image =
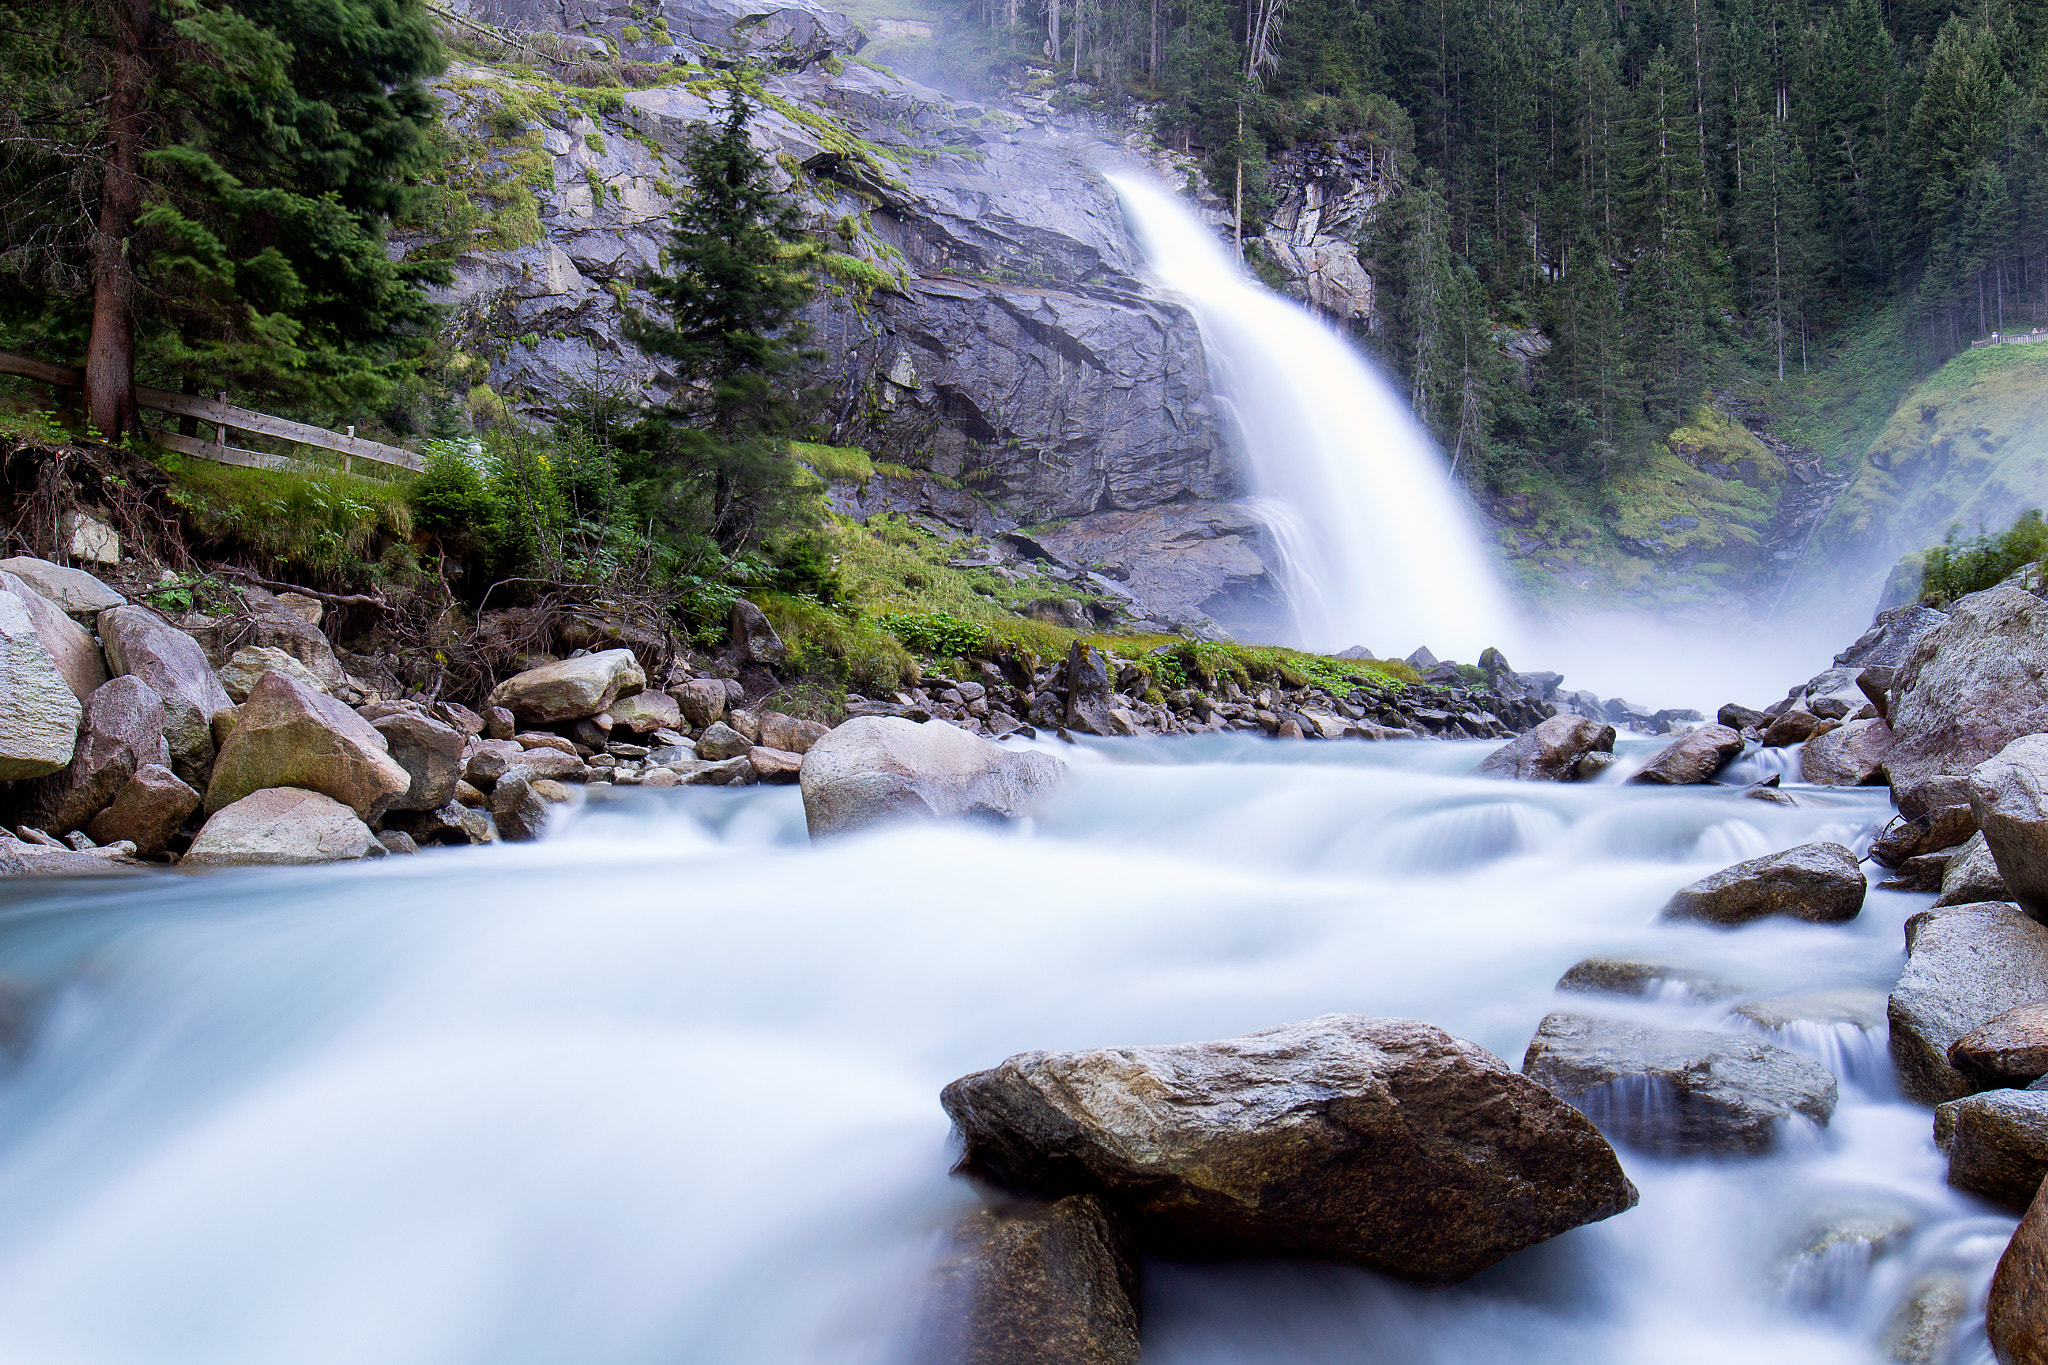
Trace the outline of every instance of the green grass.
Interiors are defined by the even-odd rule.
[[[796,459],[807,466],[828,484],[849,483],[863,486],[876,474],[875,465],[869,453],[861,447],[841,447],[809,442],[792,442],[791,449]]]
[[[367,569],[382,541],[408,541],[414,530],[404,481],[381,482],[318,467],[275,471],[227,465],[165,452],[159,461],[171,479],[171,497],[197,541],[246,550],[269,560],[323,572],[338,573]]]

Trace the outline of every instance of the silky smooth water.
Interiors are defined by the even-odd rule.
[[[1066,749],[1074,780],[1029,831],[913,827],[809,847],[794,790],[627,792],[579,811],[541,843],[335,867],[64,885],[6,883],[0,970],[45,992],[30,1044],[0,1082],[0,1360],[12,1365],[665,1365],[680,1361],[888,1363],[903,1360],[929,1259],[970,1192],[951,1178],[942,1085],[1024,1049],[1201,1041],[1335,1010],[1425,1018],[1517,1062],[1541,1016],[1561,1004],[1728,1029],[1727,1002],[1554,997],[1558,974],[1590,952],[1671,954],[1765,994],[1893,981],[1903,918],[1928,898],[1879,891],[1847,926],[1764,923],[1731,932],[1654,921],[1672,889],[1729,861],[1815,838],[1865,839],[1882,793],[1822,792],[1810,809],[1779,809],[1726,790],[1510,785],[1461,777],[1485,746],[1289,744],[1220,736]],[[1875,1362],[1893,1307],[1915,1284],[1950,1283],[1974,1305],[2014,1221],[1945,1187],[1928,1115],[1857,1070],[1831,1127],[1763,1160],[1662,1161],[1624,1152],[1640,1206],[1532,1249],[1454,1290],[1423,1290],[1352,1268],[1276,1264],[1147,1267],[1147,1365]],[[1906,1229],[1881,1245],[1797,1255],[1818,1222],[1877,1209]],[[1786,1044],[1843,1054],[1842,1038],[1787,1035]],[[1957,1360],[1982,1355],[1979,1325]]]
[[[1187,301],[1199,321],[1218,393],[1235,418],[1248,478],[1269,526],[1296,619],[1296,645],[1327,653],[1362,644],[1382,655],[1404,657],[1424,643],[1441,657],[1472,660],[1490,645],[1513,650],[1521,638],[1490,558],[1441,456],[1402,400],[1347,341],[1309,312],[1249,280],[1184,203],[1140,174],[1110,176],[1153,273]]]

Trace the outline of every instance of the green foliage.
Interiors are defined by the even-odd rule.
[[[949,655],[962,656],[978,654],[987,648],[991,636],[987,625],[939,612],[928,612],[886,616],[881,618],[884,625],[908,646],[928,655]]]
[[[2037,563],[2048,555],[2048,528],[2039,509],[2031,509],[2021,514],[2009,529],[1999,534],[1984,533],[1958,544],[1954,528],[1943,544],[1926,549],[1921,582],[1921,600],[1943,607],[1964,595],[1993,587],[2026,565]]]
[[[861,447],[840,447],[808,442],[792,442],[791,450],[796,459],[808,466],[827,484],[844,483],[863,485],[876,474],[876,465],[869,453]]]
[[[222,553],[250,553],[266,561],[346,576],[373,576],[385,544],[409,540],[415,529],[406,485],[372,480],[318,467],[278,470],[249,468],[166,454],[162,461],[171,479],[171,500],[184,517],[194,542]]]

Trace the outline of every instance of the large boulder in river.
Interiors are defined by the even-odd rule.
[[[14,575],[0,572],[0,586],[20,597],[39,636],[61,675],[79,701],[84,702],[109,677],[99,645],[83,627],[60,607]]]
[[[162,763],[146,763],[137,768],[106,809],[93,818],[85,830],[87,836],[102,845],[124,840],[133,844],[138,854],[151,855],[162,852],[175,832],[199,806],[203,797]]]
[[[346,804],[363,820],[374,819],[411,789],[412,777],[389,753],[385,737],[346,705],[280,672],[264,674],[239,710],[235,725],[222,747],[206,792],[205,807],[209,814],[264,788],[303,788],[325,794]]]
[[[1948,1155],[1948,1184],[2020,1211],[2028,1207],[2048,1173],[2048,1091],[1998,1089],[1943,1103],[1936,1109],[1935,1142]]]
[[[934,1274],[913,1359],[921,1365],[1136,1365],[1140,1357],[1136,1263],[1122,1229],[1094,1195],[1081,1194],[1046,1203],[1010,1201],[998,1207],[973,1209],[958,1222]]]
[[[1709,724],[1687,731],[1662,750],[1642,769],[1629,779],[1634,783],[1660,785],[1689,785],[1707,782],[1729,761],[1741,753],[1745,743],[1739,731],[1720,724]]]
[[[1889,1001],[1890,1047],[1903,1096],[1919,1103],[1936,1104],[1985,1088],[1983,1082],[1949,1064],[1950,1048],[1967,1034],[2003,1012],[2048,995],[2048,927],[2033,921],[2016,904],[1995,902],[1919,912],[1906,922],[1907,963]]]
[[[1481,777],[1564,782],[1573,780],[1578,761],[1590,753],[1611,753],[1617,733],[1611,724],[1571,714],[1561,714],[1550,718],[1490,754],[1474,769],[1472,775]]]
[[[312,864],[365,857],[376,837],[349,807],[321,793],[291,786],[256,791],[215,811],[180,861],[182,867]]]
[[[142,606],[123,605],[100,612],[97,623],[111,673],[138,677],[162,699],[165,711],[165,733],[173,768],[187,784],[203,789],[214,757],[213,722],[215,715],[233,705],[198,642]]]
[[[1950,855],[1942,871],[1939,892],[1934,903],[1935,908],[1990,902],[2002,902],[2011,900],[1996,861],[1983,834],[1980,830],[1971,836]]]
[[[2048,923],[2048,733],[2017,738],[1971,772],[1969,786],[1973,815],[1994,858],[2009,896],[2036,918]]]
[[[857,717],[840,725],[815,742],[801,763],[800,780],[809,829],[813,837],[844,832],[896,819],[965,818],[1002,821],[1023,817],[1055,792],[1065,780],[1064,764],[1046,753],[1006,748],[940,720],[919,723],[894,717]]]
[[[33,590],[71,615],[92,618],[105,609],[123,605],[126,598],[86,571],[62,566],[39,558],[20,556],[0,560],[0,570],[17,577]]]
[[[1995,1356],[2002,1365],[2048,1365],[2048,1192],[2037,1193],[2011,1238],[1997,1266],[1986,1303],[1986,1333]]]
[[[1813,785],[1856,786],[1883,782],[1885,761],[1893,739],[1886,722],[1878,717],[1852,721],[1808,740],[1800,752],[1800,779]]]
[[[946,1086],[941,1100],[964,1141],[963,1165],[1016,1189],[1049,1197],[1092,1191],[1128,1214],[1141,1247],[1168,1256],[1275,1256],[1351,1262],[1415,1281],[1446,1282],[1464,1279],[1519,1249],[1631,1207],[1638,1197],[1609,1145],[1583,1117],[1482,1049],[1419,1021],[1332,1014],[1212,1043],[1023,1054]]]
[[[2021,736],[2048,731],[2048,603],[2015,585],[2003,584],[1956,601],[1948,620],[1920,637],[1895,674],[1890,722],[1895,741],[1885,763],[1895,789],[1934,775],[1967,773]]]
[[[1751,1035],[1702,1030],[1670,1030],[1558,1011],[1544,1018],[1525,1055],[1523,1073],[1588,1114],[1615,1141],[1663,1155],[1769,1152],[1778,1142],[1783,1122],[1801,1116],[1825,1127],[1838,1099],[1836,1078],[1817,1062]]]
[[[601,714],[617,698],[644,689],[647,677],[632,650],[620,648],[563,660],[527,670],[499,683],[489,696],[489,706],[503,706],[524,722],[547,724]]]
[[[449,801],[462,774],[465,745],[465,734],[419,710],[406,709],[384,714],[371,723],[384,740],[390,757],[410,775],[409,787],[388,805],[391,810],[424,811],[436,809]]]
[[[1659,916],[1667,920],[1701,920],[1729,927],[1773,915],[1819,923],[1839,923],[1858,916],[1868,887],[1854,852],[1838,843],[1815,842],[1736,864],[1677,891]]]
[[[58,771],[71,761],[82,712],[80,703],[45,646],[22,599],[15,594],[0,592],[0,781],[41,777]]]
[[[48,832],[59,833],[81,829],[114,800],[141,765],[169,763],[162,702],[144,682],[129,675],[106,681],[85,703],[82,728],[71,764],[62,771],[39,780],[29,792],[31,822]]]

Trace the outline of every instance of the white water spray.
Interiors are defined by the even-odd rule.
[[[1343,338],[1303,309],[1247,281],[1210,232],[1173,195],[1137,176],[1111,176],[1153,272],[1185,299],[1198,317],[1220,393],[1237,417],[1254,492],[1265,509],[1296,617],[1296,645],[1331,651],[1362,644],[1380,653],[1404,654],[1424,643],[1441,656],[1471,661],[1490,644],[1512,651],[1519,640],[1506,599],[1472,523],[1435,450],[1402,401]]]

